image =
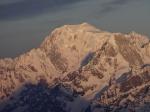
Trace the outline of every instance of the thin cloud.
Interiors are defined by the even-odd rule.
[[[67,5],[81,1],[84,1],[82,0],[25,0],[21,1],[7,4],[4,4],[0,5],[0,20],[9,20],[23,18],[35,16],[48,12],[53,11],[60,10],[63,6]]]
[[[116,10],[122,6],[135,1],[139,1],[137,0],[112,0],[108,2],[101,5],[101,9],[99,13],[102,15],[104,15],[108,13],[112,12]]]

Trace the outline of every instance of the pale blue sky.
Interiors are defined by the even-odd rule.
[[[150,0],[0,0],[0,57],[14,57],[35,47],[38,47],[43,40],[51,31],[53,29],[62,25],[67,24],[76,24],[84,22],[90,23],[96,26],[101,29],[113,32],[121,32],[126,33],[134,31],[150,36]]]

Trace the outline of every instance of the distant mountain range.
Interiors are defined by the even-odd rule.
[[[98,29],[87,23],[76,25],[65,25],[59,28],[57,28],[49,35],[46,38],[39,48],[36,48],[13,59],[10,58],[0,59],[0,112],[149,112],[150,110],[150,40],[148,37],[132,32],[128,34],[116,33],[112,33]]]

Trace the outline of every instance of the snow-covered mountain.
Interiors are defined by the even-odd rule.
[[[14,59],[0,59],[0,112],[149,112],[150,110],[150,41],[148,37],[133,32],[129,34],[116,33],[112,33],[98,29],[93,26],[86,23],[76,25],[66,25],[56,29],[48,36],[46,38],[39,48],[34,49]]]

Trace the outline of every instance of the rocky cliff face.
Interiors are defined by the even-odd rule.
[[[137,112],[146,112],[150,111],[150,41],[148,37],[133,32],[129,34],[112,33],[100,30],[89,24],[85,23],[78,25],[66,25],[56,29],[46,38],[39,48],[34,49],[14,59],[0,59],[0,112],[122,112],[126,111]]]

